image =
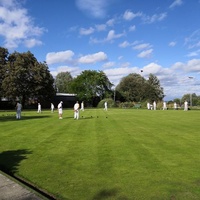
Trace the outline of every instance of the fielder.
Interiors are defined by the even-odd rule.
[[[20,119],[21,117],[21,112],[22,106],[20,102],[17,102],[16,107],[16,119]]]
[[[62,119],[63,110],[62,107],[63,102],[61,101],[58,105],[58,109],[59,119]]]
[[[79,105],[78,100],[74,105],[74,119],[78,119],[77,120],[79,119]]]

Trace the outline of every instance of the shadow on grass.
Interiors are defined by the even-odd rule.
[[[118,189],[116,188],[112,188],[114,189],[106,189],[102,190],[98,193],[97,193],[93,199],[94,200],[98,200],[111,199],[109,198],[115,199],[119,199],[128,200],[128,198],[124,196],[120,196],[119,193]]]
[[[16,119],[16,115],[14,114],[8,114],[4,115],[4,114],[0,116],[0,122],[13,121],[20,121],[27,120],[38,119],[45,118],[49,118],[51,117],[47,115],[33,116],[23,115],[22,114],[21,119]]]
[[[19,150],[15,150],[5,151],[1,153],[0,154],[0,170],[9,175],[23,184],[41,194],[46,199],[52,200],[56,200],[56,198],[52,195],[41,189],[29,182],[22,178],[17,175],[19,165],[22,160],[27,159],[27,155],[30,154],[32,154],[32,151],[25,149],[21,149]]]
[[[10,175],[14,175],[18,170],[19,165],[22,160],[27,159],[27,154],[31,154],[32,152],[28,150],[24,149],[19,149],[21,150],[13,150],[5,151],[1,153],[0,154],[0,169],[6,173]]]

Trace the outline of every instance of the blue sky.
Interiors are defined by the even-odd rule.
[[[138,73],[147,78],[151,72],[158,77],[166,95],[165,100],[172,100],[185,94],[192,93],[200,94],[200,25],[199,21],[200,17],[200,0],[157,0],[153,1],[147,0],[40,0],[0,0],[0,46],[8,49],[11,54],[13,51],[24,52],[31,51],[40,62],[46,61],[53,76],[56,76],[59,72],[68,71],[74,78],[84,70],[103,70],[113,84],[117,85],[121,78],[131,73]]]

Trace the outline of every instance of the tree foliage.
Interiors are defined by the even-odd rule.
[[[129,102],[130,101],[134,101],[138,102],[143,100],[145,96],[145,80],[141,75],[134,73],[132,73],[127,76],[123,78],[122,79],[119,84],[116,88],[116,91],[120,93],[125,99],[125,100]]]
[[[155,75],[151,74],[150,74],[148,79],[147,82],[146,95],[146,99],[152,102],[155,101],[160,101],[164,98],[164,94],[163,89],[160,85],[160,81],[159,80]]]
[[[7,63],[5,67],[5,76],[2,82],[2,88],[4,92],[5,96],[13,100],[19,97],[22,101],[23,106],[28,98],[36,98],[40,100],[45,99],[51,98],[54,94],[54,88],[53,86],[54,80],[48,69],[46,63],[39,63],[32,53],[28,51],[27,53],[21,53],[15,52],[9,55]]]
[[[139,74],[133,73],[132,73],[122,79],[116,88],[117,92],[121,94],[124,97],[125,101],[132,101],[139,102],[147,100],[153,102],[154,100],[157,101],[162,100],[164,96],[163,93],[163,89],[164,88],[160,87],[160,83],[156,76],[155,76],[151,74],[149,75],[149,79],[147,80]]]
[[[2,82],[4,78],[5,72],[5,67],[7,63],[8,56],[9,54],[7,49],[0,47],[0,97],[4,96],[3,95],[2,90]]]
[[[89,103],[91,105],[95,106],[96,103],[99,103],[95,101],[98,99],[98,101],[110,95],[111,94],[111,90],[112,84],[107,77],[103,71],[85,70],[78,76],[73,80],[72,85],[73,92],[77,94],[78,98]]]
[[[64,93],[70,93],[71,91],[71,83],[73,79],[73,78],[70,73],[71,72],[61,72],[59,73],[58,73],[55,79],[55,83],[57,92]]]

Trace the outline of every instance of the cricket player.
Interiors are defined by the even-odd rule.
[[[156,102],[154,100],[153,105],[153,109],[156,110]]]
[[[187,111],[188,109],[188,102],[186,100],[184,103],[184,111]]]
[[[79,119],[79,105],[78,100],[74,105],[74,119],[78,119],[77,120]]]
[[[38,103],[38,111],[36,112],[41,113],[41,105],[42,104]]]
[[[80,110],[84,111],[84,102],[82,100],[81,105],[81,109]]]
[[[17,102],[16,107],[16,119],[20,119],[21,117],[21,112],[22,106],[20,102]]]
[[[59,119],[62,119],[63,110],[62,107],[63,102],[61,100],[60,103],[58,105],[58,109]]]
[[[107,110],[107,100],[104,104],[104,110],[108,111]]]
[[[54,111],[54,105],[55,104],[51,103],[51,113],[55,112]]]

